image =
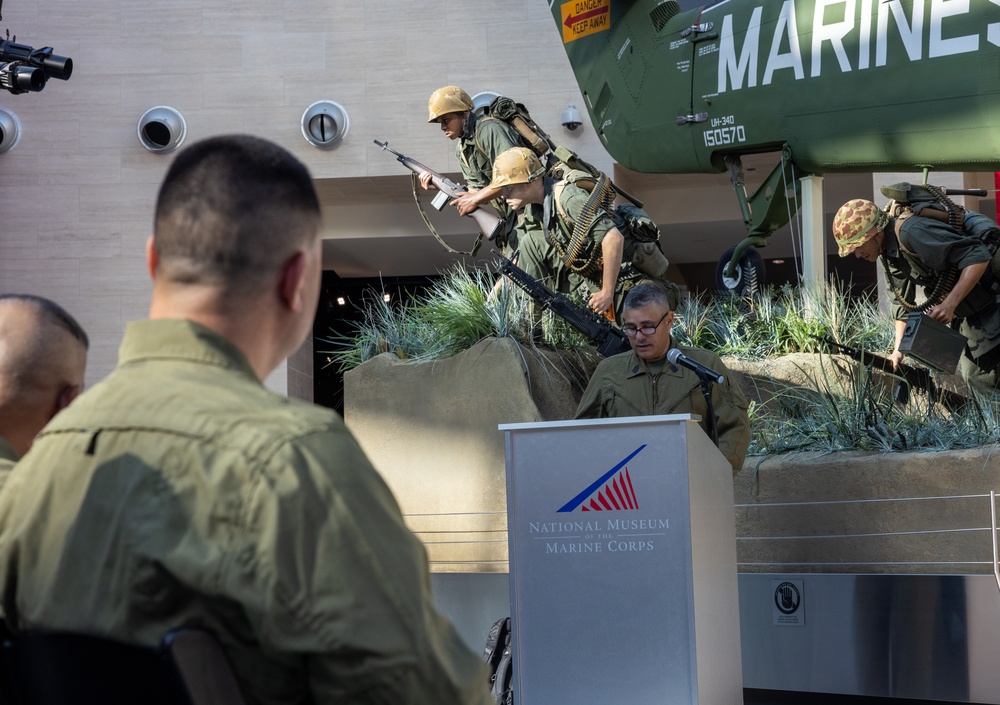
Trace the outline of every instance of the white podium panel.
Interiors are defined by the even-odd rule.
[[[741,705],[742,685],[732,478],[730,465],[690,415],[504,425],[506,445],[511,604],[515,669],[514,682],[515,701],[521,705],[607,705],[611,703]]]

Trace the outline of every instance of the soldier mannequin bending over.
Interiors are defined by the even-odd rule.
[[[928,215],[939,208],[931,205],[892,217],[867,199],[853,199],[840,208],[834,219],[833,230],[841,258],[851,254],[871,262],[882,260],[888,286],[895,305],[895,346],[891,358],[896,365],[903,359],[899,347],[910,311],[921,310],[939,322],[955,326],[969,341],[960,363],[960,371],[969,382],[985,388],[997,388],[1000,365],[1000,286],[992,265],[1000,234],[995,224],[983,215],[961,210],[958,229],[944,219]],[[926,292],[918,301],[918,286]]]
[[[665,278],[668,262],[655,242],[640,242],[629,231],[623,232],[611,214],[613,197],[609,187],[603,192],[599,184],[590,192],[567,179],[556,179],[549,176],[537,155],[528,148],[514,148],[500,155],[495,163],[491,187],[499,189],[508,205],[513,211],[524,211],[523,221],[536,221],[544,235],[524,238],[520,244],[517,264],[532,277],[542,281],[557,292],[570,293],[585,285],[590,292],[588,306],[599,313],[616,312],[615,293],[623,261],[631,262],[641,273],[661,282],[669,293],[671,305],[676,306],[679,300],[679,289]]]

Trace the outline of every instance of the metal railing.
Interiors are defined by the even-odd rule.
[[[977,524],[973,521],[966,525],[941,527],[933,524],[934,512],[928,512],[925,526],[896,529],[890,527],[873,530],[863,530],[854,531],[802,532],[789,534],[777,532],[755,535],[740,533],[750,522],[746,513],[737,523],[737,546],[753,542],[798,542],[840,540],[860,541],[909,537],[952,535],[958,536],[991,533],[992,555],[988,561],[983,552],[983,560],[854,560],[822,561],[812,560],[738,561],[738,568],[773,569],[896,566],[953,566],[959,574],[973,566],[992,567],[997,586],[1000,591],[1000,565],[997,536],[996,495],[994,491],[982,494],[928,496],[924,497],[884,498],[736,504],[736,512],[778,512],[787,508],[806,510],[811,508],[842,507],[841,522],[853,509],[884,507],[891,504],[937,502],[945,503],[948,511],[937,511],[937,517],[946,516],[957,522],[962,516],[971,517],[972,512],[963,512],[962,502],[983,502],[976,507],[982,507],[988,500],[990,508],[989,524]],[[756,523],[772,528],[780,526],[777,516],[770,520]],[[815,525],[822,529],[822,521],[817,521]]]

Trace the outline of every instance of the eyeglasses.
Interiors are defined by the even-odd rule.
[[[640,330],[644,336],[650,336],[654,334],[659,326],[670,312],[668,309],[654,326],[649,326],[637,327],[629,325],[622,326],[622,330],[628,338],[634,338]]]

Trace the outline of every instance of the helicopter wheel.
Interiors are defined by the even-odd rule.
[[[717,264],[716,271],[716,283],[717,289],[741,296],[747,296],[760,292],[763,288],[765,280],[765,267],[763,258],[755,248],[751,247],[744,250],[733,278],[727,277],[724,273],[737,247],[733,246],[724,252]]]

